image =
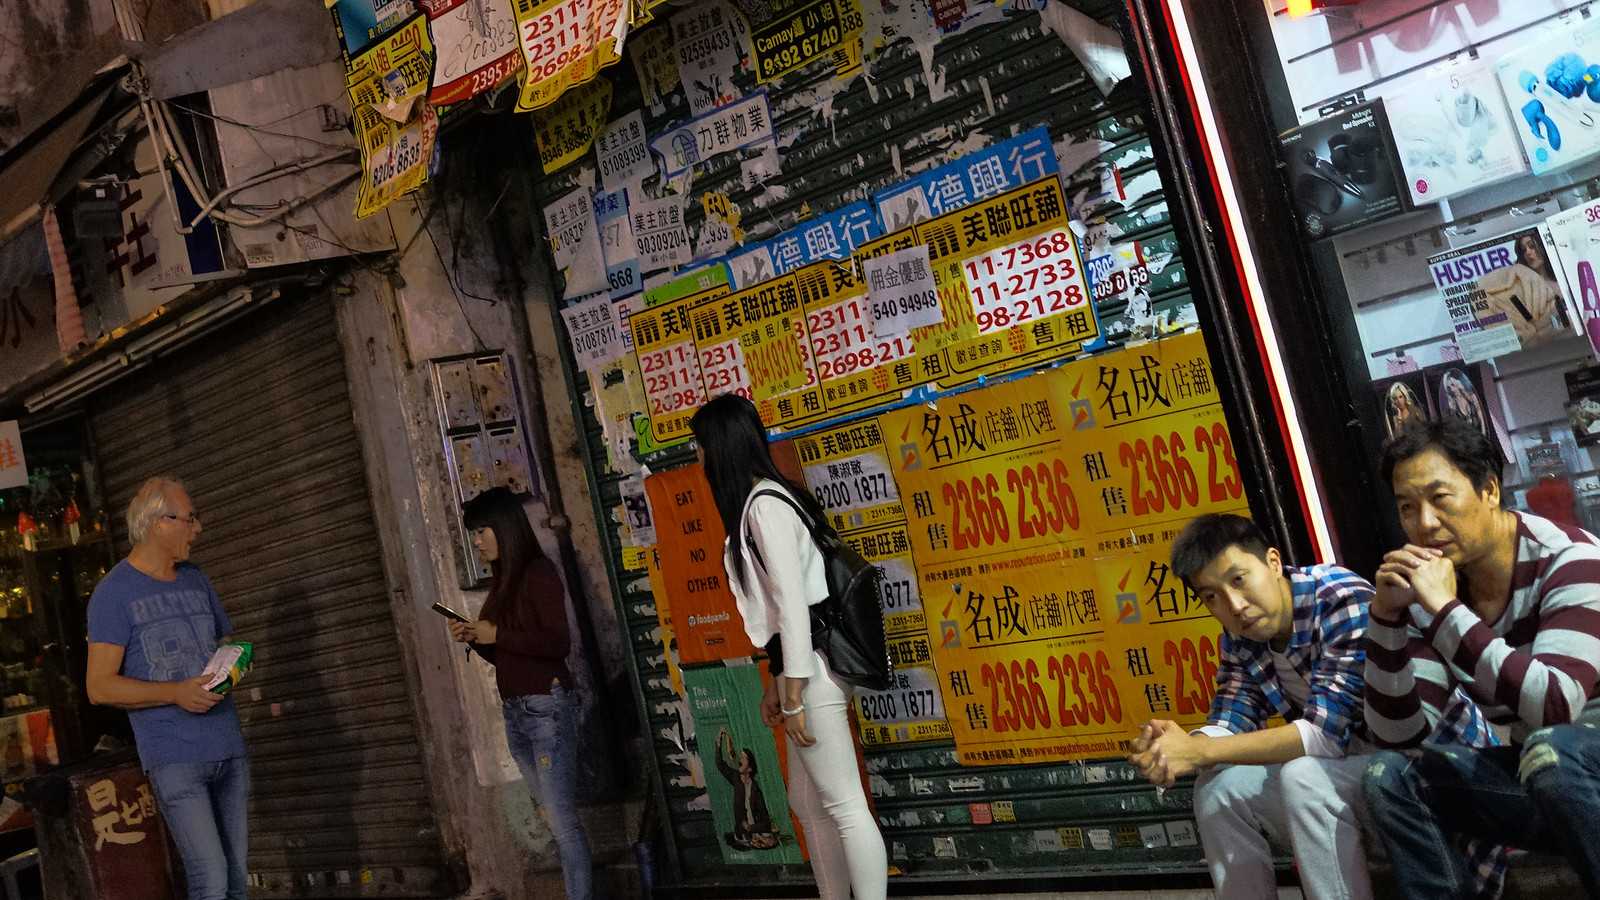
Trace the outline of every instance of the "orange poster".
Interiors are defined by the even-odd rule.
[[[755,649],[746,636],[742,620],[726,581],[723,563],[724,531],[701,466],[695,464],[651,475],[644,482],[655,517],[661,578],[669,605],[681,663],[691,664],[752,655]]]

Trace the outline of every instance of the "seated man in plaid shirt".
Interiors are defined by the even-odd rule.
[[[1173,543],[1171,566],[1224,627],[1216,693],[1207,724],[1190,734],[1172,721],[1154,720],[1144,726],[1129,758],[1152,783],[1165,786],[1186,775],[1198,773],[1194,803],[1196,820],[1218,897],[1255,899],[1277,897],[1272,851],[1264,832],[1282,845],[1292,845],[1306,898],[1372,898],[1358,815],[1366,760],[1359,758],[1364,662],[1363,643],[1373,586],[1352,572],[1334,565],[1289,567],[1249,518],[1214,513],[1192,520]],[[1267,728],[1272,716],[1282,716],[1288,723]]]

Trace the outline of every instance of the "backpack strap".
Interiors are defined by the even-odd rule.
[[[787,493],[771,489],[762,489],[752,494],[751,501],[762,496],[771,496],[776,497],[791,507],[806,527],[813,543],[820,547],[817,527],[799,504],[791,497]],[[765,572],[767,569],[758,544],[752,540],[747,525],[745,531],[745,544],[750,547],[758,563]]]

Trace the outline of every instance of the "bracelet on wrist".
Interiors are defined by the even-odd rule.
[[[803,713],[806,708],[803,703],[792,709],[785,707],[781,707],[782,714],[786,717],[791,717]]]

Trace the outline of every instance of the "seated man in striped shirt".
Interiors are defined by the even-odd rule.
[[[1590,897],[1600,894],[1600,732],[1576,723],[1600,721],[1596,666],[1600,663],[1600,541],[1585,531],[1501,507],[1501,456],[1491,440],[1460,418],[1409,425],[1385,446],[1381,469],[1392,486],[1408,545],[1387,555],[1378,572],[1367,637],[1365,720],[1372,735],[1383,747],[1416,749],[1410,756],[1388,751],[1374,758],[1365,779],[1368,808],[1388,849],[1402,894],[1410,900],[1471,896],[1473,875],[1445,840],[1446,831],[1501,844],[1565,855],[1583,879]],[[1421,744],[1457,687],[1476,701],[1492,724],[1509,728],[1513,746],[1472,747],[1461,744]]]
[[[1223,626],[1216,692],[1206,725],[1191,734],[1170,720],[1151,720],[1134,744],[1130,760],[1150,782],[1164,786],[1188,774],[1197,774],[1193,808],[1217,895],[1228,900],[1272,900],[1278,896],[1273,854],[1267,836],[1294,850],[1307,900],[1364,900],[1373,897],[1360,835],[1361,780],[1366,766],[1360,732],[1364,630],[1373,586],[1355,573],[1335,565],[1288,566],[1251,520],[1237,515],[1211,514],[1191,520],[1173,543],[1171,566]],[[1272,728],[1268,723],[1274,715],[1290,720]]]

